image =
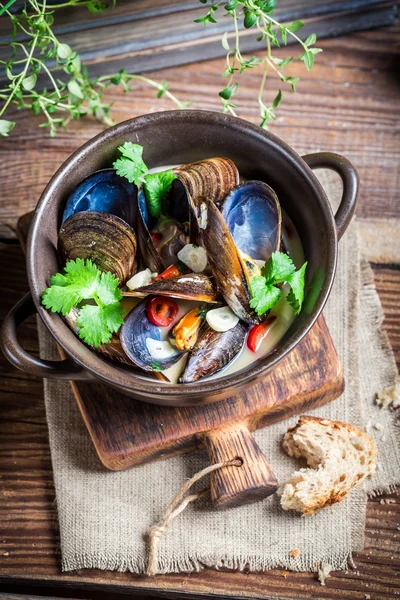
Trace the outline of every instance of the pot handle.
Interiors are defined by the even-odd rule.
[[[342,237],[348,226],[353,216],[356,207],[359,184],[359,180],[357,172],[355,168],[348,159],[338,154],[326,152],[317,152],[319,153],[309,154],[301,157],[311,169],[319,169],[323,168],[330,169],[338,173],[342,179],[343,187],[343,192],[341,201],[335,217],[338,240]]]
[[[15,366],[23,371],[35,376],[56,379],[76,380],[81,379],[88,379],[92,377],[86,370],[69,358],[58,361],[51,361],[38,358],[26,352],[20,345],[17,338],[17,329],[28,317],[36,313],[36,308],[32,298],[32,294],[28,293],[13,307],[4,320],[1,330],[0,342],[2,351],[7,359]]]

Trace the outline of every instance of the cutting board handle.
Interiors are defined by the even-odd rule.
[[[277,481],[265,456],[255,441],[247,426],[243,423],[234,423],[232,425],[209,431],[205,435],[204,441],[209,453],[210,464],[227,461],[237,458],[242,460],[242,466],[230,466],[219,469],[210,474],[211,498],[214,506],[219,509],[229,508],[258,501],[276,492],[278,485]]]

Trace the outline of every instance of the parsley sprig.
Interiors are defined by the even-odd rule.
[[[113,333],[117,332],[124,321],[123,318],[124,310],[120,302],[122,294],[119,288],[119,281],[111,272],[101,272],[91,260],[85,260],[79,258],[67,262],[63,273],[58,273],[50,278],[50,286],[42,294],[42,304],[51,311],[67,315],[73,307],[77,307],[79,311],[77,323],[79,329],[78,333],[80,338],[88,344],[96,347],[109,342]],[[92,301],[92,303],[81,304],[85,301]]]
[[[286,297],[287,300],[293,308],[294,314],[299,314],[304,298],[305,273],[307,265],[307,261],[297,272],[293,262],[289,256],[280,252],[274,252],[261,270],[262,275],[253,277],[250,282],[251,292],[252,298],[249,305],[261,316],[269,310],[278,302],[282,295],[281,285],[286,283],[290,286],[290,290]]]
[[[126,142],[118,148],[122,156],[113,163],[113,166],[120,177],[126,177],[130,183],[134,183],[138,186],[143,183],[148,208],[150,215],[154,218],[159,218],[162,212],[162,204],[167,195],[176,176],[172,170],[169,170],[148,174],[148,168],[143,160],[143,146],[130,142]]]

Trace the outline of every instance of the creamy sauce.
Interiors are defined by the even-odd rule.
[[[282,288],[284,293],[279,301],[271,311],[271,315],[275,315],[277,319],[272,325],[267,337],[262,342],[258,351],[254,353],[248,349],[246,339],[240,353],[223,369],[217,373],[206,378],[202,378],[200,381],[215,379],[231,374],[247,367],[253,363],[266,356],[275,349],[295,318],[292,308],[286,300],[285,295],[289,290],[286,285]],[[282,238],[290,256],[298,269],[305,263],[302,245],[298,234],[290,218],[282,209]],[[169,331],[190,310],[199,306],[199,302],[176,300],[179,307],[179,311],[173,323],[167,328],[160,328],[161,340],[167,340]],[[186,353],[182,358],[169,368],[163,371],[171,383],[176,384],[186,364],[188,354]],[[128,313],[138,302],[138,299],[130,298],[124,298],[124,305]],[[155,172],[172,168],[174,166],[162,166],[149,171]]]

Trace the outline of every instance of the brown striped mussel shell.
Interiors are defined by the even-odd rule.
[[[61,259],[64,263],[79,258],[92,260],[100,270],[113,273],[119,280],[122,286],[137,271],[136,259],[137,243],[135,231],[123,220],[113,214],[93,211],[87,211],[73,214],[65,220],[60,229],[58,240],[58,249]]]

